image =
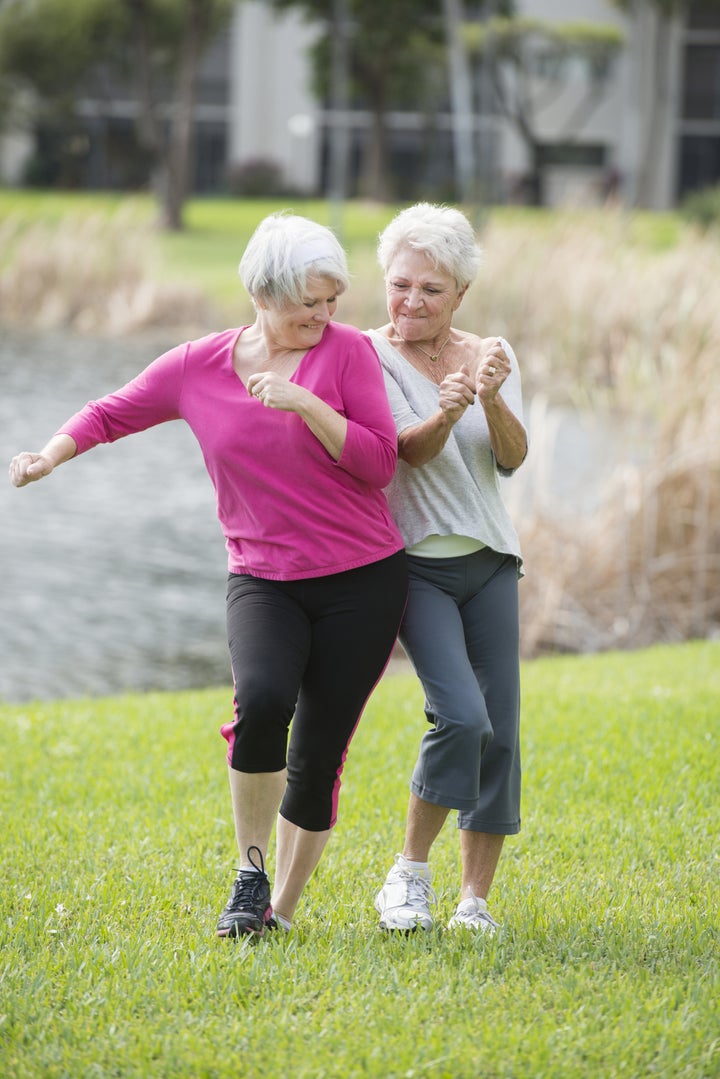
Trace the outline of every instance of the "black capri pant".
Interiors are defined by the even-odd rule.
[[[245,575],[230,574],[227,595],[227,627],[235,690],[235,721],[221,729],[229,744],[228,761],[233,769],[250,773],[288,771],[286,791],[280,807],[281,816],[308,831],[324,831],[336,824],[340,779],[349,745],[367,700],[385,668],[396,639],[407,596],[406,552],[400,551],[390,557],[350,571],[300,581],[272,581]]]

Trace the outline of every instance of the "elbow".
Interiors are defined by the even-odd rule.
[[[432,459],[433,454],[420,444],[413,440],[400,438],[398,441],[398,459],[401,460],[411,468],[418,468],[428,463]]]
[[[523,447],[519,447],[511,453],[507,453],[501,458],[496,456],[496,461],[499,468],[504,472],[508,474],[515,472],[523,463],[526,458],[528,450],[528,446],[526,442]]]
[[[522,464],[525,458],[524,455],[518,456],[514,455],[505,459],[498,459],[497,462],[499,468],[506,472],[511,473],[516,471]]]
[[[377,458],[371,481],[373,484],[381,488],[385,488],[391,481],[396,472],[398,460],[398,455],[396,446],[389,447]]]
[[[398,458],[410,467],[414,469],[420,468],[426,464],[430,458],[418,453],[401,453]]]

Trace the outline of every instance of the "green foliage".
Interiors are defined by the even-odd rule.
[[[681,206],[681,213],[684,218],[704,231],[714,228],[720,227],[720,186],[715,186],[702,189],[692,193],[685,198]]]
[[[624,35],[618,27],[602,24],[583,22],[556,22],[528,17],[500,18],[495,17],[484,23],[470,23],[465,25],[464,32],[468,48],[472,51],[480,51],[489,44],[496,48],[500,56],[525,57],[527,49],[559,52],[563,54],[576,53],[587,55],[614,53],[624,43]]]
[[[625,12],[631,12],[639,6],[643,5],[655,8],[659,15],[663,18],[669,19],[676,15],[683,13],[689,6],[691,0],[609,0],[614,6]],[[706,2],[704,6],[713,6]]]
[[[48,107],[61,105],[66,109],[73,98],[78,86],[94,67],[108,58],[123,26],[122,5],[107,4],[105,0],[28,0],[23,4],[11,3],[0,8],[0,76],[14,80],[20,86],[29,87],[44,99]]]
[[[273,198],[281,196],[285,187],[282,168],[272,159],[256,158],[230,167],[226,174],[226,185],[228,193],[234,198]]]
[[[104,0],[29,0],[23,3],[7,3],[0,8],[0,100],[22,99],[27,108],[26,129],[50,116],[50,151],[46,147],[32,164],[29,178],[40,184],[58,180],[72,187],[72,130],[64,130],[59,118],[72,116],[79,93],[84,89],[92,96],[104,97],[108,77],[119,76],[134,103],[136,148],[125,180],[131,185],[151,180],[160,198],[162,219],[167,228],[181,228],[182,206],[189,188],[191,141],[178,116],[192,113],[196,70],[201,52],[231,15],[234,0],[125,0],[109,4]],[[169,123],[159,107],[169,100],[175,100]],[[101,88],[92,85],[96,78]]]
[[[50,105],[59,97],[65,103],[72,102],[79,86],[85,84],[99,66],[106,65],[125,74],[131,73],[138,63],[137,34],[139,25],[158,71],[172,71],[177,64],[188,15],[187,0],[151,0],[138,6],[125,1],[110,3],[105,0],[24,0],[0,6],[0,75],[13,78],[21,85],[29,87]],[[203,40],[209,41],[231,12],[231,0],[193,0],[199,14]]]
[[[301,904],[294,932],[254,946],[214,939],[215,919],[229,892],[235,862],[222,739],[216,733],[231,709],[231,689],[0,707],[4,884],[0,897],[0,1072],[9,1079],[44,1076],[167,1077],[333,1079],[365,1076],[386,1079],[540,1079],[604,1077],[707,1079],[718,1075],[718,874],[717,819],[720,644],[701,642],[634,653],[536,661],[524,666],[524,832],[507,842],[490,905],[504,932],[489,941],[441,929],[453,909],[458,883],[458,838],[450,821],[436,844],[434,866],[441,927],[426,936],[388,939],[378,931],[372,899],[402,839],[408,775],[424,723],[421,692],[412,676],[387,676],[376,690],[356,735],[343,778],[339,825]]]
[[[381,114],[387,108],[405,106],[421,108],[429,95],[442,96],[446,93],[444,82],[445,52],[441,0],[428,0],[420,5],[414,0],[395,0],[390,4],[385,0],[348,0],[349,36],[348,62],[351,104],[368,107]],[[313,50],[315,90],[321,99],[327,99],[331,88],[333,50],[338,31],[334,22],[335,6],[332,0],[270,0],[279,9],[302,8],[308,17],[319,22],[324,29]],[[438,95],[438,77],[442,85]]]

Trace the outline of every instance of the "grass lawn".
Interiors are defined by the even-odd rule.
[[[302,199],[272,200],[217,198],[195,199],[186,203],[184,231],[157,234],[155,272],[160,278],[193,284],[225,309],[244,300],[244,293],[237,276],[237,265],[250,235],[260,220],[270,213],[288,208],[335,228],[349,254],[351,270],[361,279],[368,273],[376,286],[379,279],[374,253],[378,235],[400,207],[350,199],[341,210],[327,201]],[[4,225],[8,233],[0,250],[0,265],[11,257],[15,224],[21,232],[30,225],[43,225],[52,229],[92,214],[99,218],[122,214],[127,223],[152,232],[157,206],[150,196],[95,192],[58,192],[0,188],[0,239]],[[541,234],[562,219],[571,229],[574,224],[604,227],[602,210],[557,211],[511,206],[495,207],[479,216],[480,231],[489,220],[509,230],[521,230],[528,236]],[[635,211],[627,215],[627,241],[653,252],[674,246],[684,226],[678,214]]]
[[[385,1079],[541,1079],[545,1077],[711,1077],[720,1075],[718,940],[720,644],[700,642],[633,653],[536,660],[524,666],[524,831],[508,841],[490,906],[504,930],[491,941],[442,930],[456,899],[458,842],[450,821],[437,843],[434,864],[440,926],[430,934],[390,940],[377,929],[372,900],[401,841],[408,777],[423,722],[420,693],[412,675],[386,676],[372,699],[349,754],[337,831],[299,909],[294,932],[253,946],[214,938],[215,920],[229,893],[234,861],[223,743],[217,732],[229,713],[229,689],[0,707],[2,847],[3,871],[0,968],[0,1073],[5,1079],[162,1076],[327,1079],[373,1075]]]

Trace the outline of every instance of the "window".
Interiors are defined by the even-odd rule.
[[[691,191],[720,184],[720,135],[715,137],[709,136],[685,136],[681,139],[680,158],[679,197],[683,196]]]
[[[683,107],[683,118],[691,120],[720,119],[720,45],[688,45],[685,51],[685,77]]]
[[[687,28],[690,30],[716,30],[720,31],[720,10],[717,3],[690,3],[687,21]]]

